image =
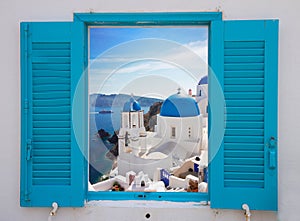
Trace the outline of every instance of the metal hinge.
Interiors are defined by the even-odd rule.
[[[28,62],[28,58],[31,57],[32,53],[29,46],[30,44],[30,40],[29,38],[31,37],[31,33],[29,29],[29,25],[27,25],[29,24],[25,25],[24,30],[24,50],[25,54],[24,56],[26,64]]]
[[[31,156],[32,148],[32,140],[31,139],[27,139],[27,153],[26,160],[28,161],[32,159],[32,154]]]
[[[29,107],[29,103],[28,99],[25,99],[24,102],[24,110],[27,114]]]

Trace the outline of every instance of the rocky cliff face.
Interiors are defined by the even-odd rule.
[[[115,132],[114,132],[113,136],[109,138],[108,139],[109,142],[113,144],[115,145],[107,152],[106,157],[114,161],[119,154],[118,151],[118,138],[117,134],[120,132],[117,131]]]
[[[98,130],[98,134],[101,139],[104,139],[110,137],[110,134],[103,129],[99,129],[101,130]]]
[[[157,123],[157,114],[161,113],[160,112],[161,107],[163,102],[156,102],[151,105],[149,110],[148,113],[144,114],[144,124],[146,131],[154,131],[154,127]]]

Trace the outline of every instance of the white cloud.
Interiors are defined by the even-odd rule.
[[[187,85],[187,82],[191,85],[192,79],[197,82],[203,75],[207,74],[207,67],[208,45],[208,41],[197,41],[182,45],[169,41],[154,39],[145,39],[143,40],[130,42],[114,48],[96,59],[93,59],[90,64],[90,82],[94,82],[90,86],[90,91],[99,90],[99,84],[102,84],[106,91],[113,90],[117,90],[116,82],[126,85],[138,78],[149,75],[152,76],[163,76],[177,81],[183,85]]]
[[[199,41],[191,42],[187,44],[183,45],[193,51],[201,58],[207,63],[208,61],[208,40],[203,40],[205,41]]]

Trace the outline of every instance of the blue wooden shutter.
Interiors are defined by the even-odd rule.
[[[73,99],[77,84],[83,72],[83,59],[84,55],[83,40],[83,25],[79,23],[63,22],[46,22],[42,23],[21,23],[21,117],[22,121],[21,136],[21,189],[20,196],[21,206],[51,206],[52,202],[57,202],[59,206],[83,206],[84,198],[84,158],[74,134],[72,119],[73,111],[84,113],[80,110],[72,110]]]
[[[224,93],[225,107],[220,101],[219,112],[223,117],[219,116],[220,120],[219,126],[211,129],[217,129],[224,132],[224,137],[220,145],[215,145],[214,141],[210,140],[210,146],[212,150],[210,168],[210,192],[211,208],[241,209],[244,203],[248,204],[250,209],[263,210],[277,210],[277,105],[278,21],[231,21],[217,22],[211,26],[215,31],[212,35],[212,45],[213,49],[211,59],[216,76]],[[210,103],[217,95],[214,88],[210,88]],[[214,113],[209,117],[214,118]]]

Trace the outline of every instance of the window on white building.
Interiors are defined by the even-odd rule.
[[[175,127],[171,127],[171,138],[176,138],[176,128]]]
[[[234,21],[223,21],[221,12],[187,12],[182,13],[96,13],[74,14],[74,22],[22,22],[20,31],[21,41],[21,126],[21,171],[20,198],[21,206],[37,206],[50,207],[54,201],[61,207],[78,207],[91,200],[160,200],[193,202],[210,201],[210,208],[239,209],[244,202],[254,209],[263,210],[277,210],[277,78],[278,20]],[[204,54],[178,52],[190,52],[203,47],[203,42],[207,47],[208,78],[199,81],[202,71],[194,71],[201,66],[196,58]],[[171,129],[168,125],[177,125],[183,124],[192,126],[194,139],[190,140],[186,133],[181,137],[180,130],[176,131],[176,138],[183,138],[181,143],[170,139]],[[195,128],[202,128],[201,134],[209,134],[201,140],[209,146],[203,156],[196,156],[203,148],[197,144],[197,133]],[[189,41],[191,31],[205,30],[208,36],[207,42],[201,40],[201,34],[195,35],[197,41]],[[145,110],[146,97],[157,103]],[[100,47],[101,54],[88,52],[89,47]],[[208,110],[208,121],[203,120],[202,127],[196,126],[207,113],[201,109]],[[135,38],[128,40],[122,31],[134,33]],[[142,31],[158,31],[151,36],[142,35]],[[175,31],[166,39],[161,34],[167,31]],[[209,97],[209,107],[203,102],[201,106],[195,105]],[[121,112],[127,116],[121,129]],[[97,126],[104,125],[107,119],[112,127],[104,128]],[[156,112],[161,107],[158,115],[150,117],[148,112]],[[200,180],[209,184],[209,195],[206,191],[208,185],[201,185]],[[191,77],[196,84],[184,84]],[[119,148],[112,148],[111,142],[118,142]],[[207,159],[208,170],[200,165]],[[93,31],[96,36],[94,44],[90,38]],[[201,97],[193,97],[201,87]],[[136,119],[134,129],[131,123],[133,115]],[[195,143],[194,148],[184,142]],[[190,90],[197,84],[197,91]],[[209,88],[201,83],[207,81]],[[110,93],[115,90],[120,96]],[[159,93],[152,92],[160,87]],[[183,97],[187,90],[189,97]],[[106,186],[106,191],[98,191]],[[138,165],[139,171],[132,165]],[[209,93],[204,93],[205,87]]]

